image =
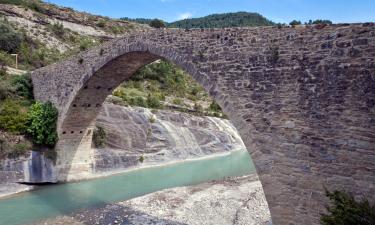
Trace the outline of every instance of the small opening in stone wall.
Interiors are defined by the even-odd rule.
[[[97,86],[96,89],[99,89],[97,90],[101,89],[101,86]]]
[[[110,91],[113,89],[111,88],[106,89],[109,91]]]
[[[88,104],[87,107],[91,107],[91,104]]]
[[[62,134],[66,134],[66,131],[63,131]]]
[[[75,104],[73,104],[73,107],[77,107],[77,105]]]
[[[84,132],[82,131],[78,132],[81,134]]]
[[[74,134],[74,131],[71,131],[71,134]]]
[[[88,89],[88,88],[87,84],[85,87],[84,85],[84,89]]]

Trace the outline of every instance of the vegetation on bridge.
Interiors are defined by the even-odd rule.
[[[338,191],[331,192],[327,191],[327,195],[333,204],[327,208],[329,214],[324,215],[321,217],[321,221],[322,225],[371,225],[375,224],[375,205],[371,205],[368,200],[364,199],[360,201],[355,201],[354,197],[344,192]]]

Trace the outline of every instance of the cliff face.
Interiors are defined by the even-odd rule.
[[[124,107],[111,104],[105,104],[97,120],[97,125],[104,128],[107,136],[106,140],[106,144],[104,148],[94,150],[95,159],[94,170],[98,172],[118,168],[124,168],[141,164],[159,164],[179,160],[196,158],[245,148],[240,137],[235,129],[229,121],[212,117],[199,117],[184,113],[167,111],[160,110],[156,112],[143,108],[138,108]]]
[[[97,125],[104,128],[106,135],[104,148],[96,148],[92,145],[91,155],[92,162],[82,162],[90,165],[91,171],[85,178],[95,177],[123,171],[140,166],[159,165],[181,160],[192,159],[245,148],[236,130],[228,120],[210,117],[199,117],[184,113],[161,110],[152,112],[147,108],[126,107],[110,104],[104,104],[103,108],[97,119]],[[37,152],[32,152],[29,157],[14,159],[7,159],[0,162],[0,186],[15,182],[50,182],[56,180],[56,169],[51,160],[45,158]],[[69,174],[74,180],[83,178],[73,174]]]

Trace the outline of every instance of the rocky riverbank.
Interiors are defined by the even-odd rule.
[[[201,117],[179,112],[164,110],[152,111],[146,108],[132,107],[126,107],[105,103],[97,121],[97,125],[104,128],[106,135],[105,144],[101,149],[93,146],[83,150],[84,160],[76,161],[77,164],[86,164],[90,171],[83,177],[72,172],[69,174],[72,180],[88,179],[127,171],[136,168],[161,165],[169,163],[229,153],[236,150],[245,149],[243,142],[232,124],[227,120],[211,117]],[[30,188],[14,184],[18,182],[47,182],[56,179],[56,169],[51,160],[46,159],[38,152],[33,152],[24,157],[0,160],[0,196],[15,193]]]
[[[240,225],[271,225],[270,215],[260,182],[254,174],[248,176],[233,178],[229,178],[223,181],[215,181],[187,187],[180,187],[164,190],[126,201],[110,204],[98,209],[92,209],[79,212],[70,215],[53,218],[38,224],[39,225],[63,225],[67,224],[76,225],[98,225],[111,224],[134,225],[154,224],[163,225],[227,225],[231,224]]]

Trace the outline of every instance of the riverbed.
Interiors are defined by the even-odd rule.
[[[243,149],[234,151],[223,155],[169,164],[165,165],[142,168],[107,177],[74,183],[70,183],[48,186],[0,200],[0,224],[17,225],[33,223],[52,217],[70,214],[76,211],[91,208],[97,208],[108,204],[133,198],[164,189],[168,188],[198,184],[203,182],[222,179],[226,177],[235,176],[240,176],[256,172],[247,151]]]

